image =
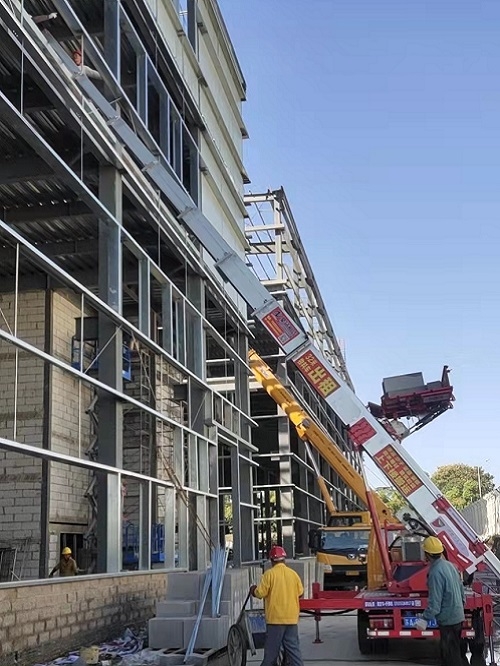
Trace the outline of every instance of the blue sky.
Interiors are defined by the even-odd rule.
[[[379,399],[382,376],[423,370],[427,382],[440,378],[443,364],[450,364],[456,396],[455,408],[405,443],[425,470],[433,471],[438,465],[455,462],[485,465],[500,484],[500,452],[497,416],[500,412],[500,78],[500,2],[490,0],[218,0],[247,80],[248,96],[244,111],[250,137],[244,149],[253,192],[284,186],[338,336],[345,342],[348,364],[359,396],[365,401]]]

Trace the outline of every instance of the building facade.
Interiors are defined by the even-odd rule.
[[[349,383],[349,375],[283,190],[244,197],[243,141],[248,135],[241,115],[246,85],[216,0],[0,0],[0,241],[0,394],[2,398],[0,426],[0,580],[45,578],[65,545],[72,549],[83,572],[97,574],[136,570],[205,569],[214,545],[230,542],[235,566],[264,556],[275,539],[295,555],[307,555],[307,529],[324,521],[324,507],[301,441],[269,397],[249,382],[248,357],[249,340],[323,424],[348,456],[352,456],[343,424],[286,363],[276,344],[249,315],[248,307],[197,238],[179,220],[201,212],[235,255],[242,259]],[[357,501],[327,466],[318,460],[340,508],[350,507]],[[259,272],[265,258],[272,272]]]
[[[204,568],[222,529],[219,517],[219,473],[229,455],[231,474],[239,480],[231,499],[234,509],[234,557],[236,562],[254,559],[253,535],[241,530],[241,522],[253,521],[251,486],[252,454],[246,362],[248,329],[246,303],[220,278],[203,248],[180,225],[173,205],[117,140],[107,121],[77,85],[83,74],[113,106],[117,121],[129,127],[242,257],[245,251],[242,144],[247,133],[241,115],[246,86],[216,1],[130,0],[0,2],[2,49],[0,57],[0,197],[1,213],[0,339],[2,415],[0,423],[0,538],[3,556],[3,579],[46,577],[66,544],[77,553],[79,566],[88,573],[155,568]],[[231,402],[209,386],[210,359],[225,358],[238,386]],[[58,13],[55,19],[41,20],[50,10]]]

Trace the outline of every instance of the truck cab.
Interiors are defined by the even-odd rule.
[[[371,528],[370,516],[369,512],[336,512],[329,517],[327,526],[310,530],[309,535],[309,547],[316,555],[317,562],[323,566],[324,572],[324,590],[332,590],[361,589],[367,585],[367,557]]]

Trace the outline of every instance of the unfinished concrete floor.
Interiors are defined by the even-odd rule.
[[[356,617],[352,615],[323,618],[320,624],[320,630],[321,644],[314,644],[315,632],[315,624],[313,619],[308,617],[301,618],[300,625],[300,634],[302,651],[305,664],[310,664],[314,662],[314,666],[326,666],[333,663],[337,666],[360,664],[364,666],[368,663],[376,665],[390,663],[394,666],[408,666],[408,664],[417,664],[421,666],[435,666],[439,663],[437,642],[423,641],[401,641],[393,642],[387,655],[379,655],[371,657],[361,655],[358,650],[356,628]],[[253,666],[260,663],[263,654],[259,651],[255,657],[248,654],[248,662]]]

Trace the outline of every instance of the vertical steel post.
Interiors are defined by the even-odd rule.
[[[121,489],[110,475],[100,474],[98,478],[98,510],[97,533],[98,546],[97,567],[99,572],[112,572],[121,570],[121,543],[120,534],[122,519],[118,512]],[[117,312],[122,312],[122,259],[121,226],[100,220],[99,225],[99,297]],[[98,461],[112,466],[123,467],[123,413],[122,406],[116,397],[99,390]],[[123,351],[122,332],[108,317],[99,313],[99,351],[98,368],[99,380],[118,390],[123,390]],[[99,195],[102,202],[120,222],[122,218],[122,187],[121,176],[115,168],[107,166],[101,166],[99,176]]]

